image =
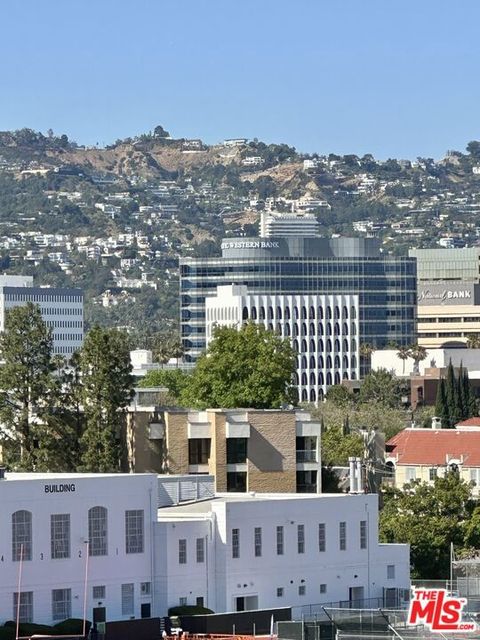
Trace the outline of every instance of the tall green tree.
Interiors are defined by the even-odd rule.
[[[296,395],[292,385],[292,379],[295,368],[295,355],[288,341],[284,340],[273,332],[253,323],[247,323],[238,330],[233,327],[217,327],[214,332],[214,337],[206,353],[200,357],[181,397],[184,405],[200,408],[215,407],[229,408],[234,407],[277,408],[283,404],[295,402]]]
[[[134,394],[132,370],[129,351],[128,335],[121,331],[95,326],[87,335],[80,356],[79,364],[82,378],[82,396],[85,419],[85,427],[81,440],[82,449],[81,466],[82,471],[99,472],[114,472],[119,470],[122,451],[122,412],[130,402]]]
[[[3,448],[3,462],[15,469],[28,470],[35,470],[38,456],[44,459],[49,457],[42,449],[47,431],[47,423],[52,416],[58,389],[54,375],[55,363],[52,357],[52,333],[43,320],[38,306],[28,302],[28,305],[15,307],[6,312],[5,330],[0,336],[0,356],[3,362],[0,368],[0,436]]]
[[[441,419],[441,423],[443,427],[448,427],[450,424],[450,419],[449,410],[446,393],[446,385],[445,380],[441,378],[437,387],[437,391],[435,409],[435,413],[437,417]]]
[[[459,407],[458,389],[455,378],[455,372],[451,360],[450,361],[447,368],[446,383],[446,396],[449,418],[449,427],[453,427],[461,418],[461,411]]]

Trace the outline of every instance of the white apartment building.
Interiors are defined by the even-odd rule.
[[[409,550],[407,545],[378,544],[378,507],[376,495],[315,494],[218,494],[214,498],[205,484],[182,496],[193,502],[160,508],[172,502],[174,476],[164,478],[151,474],[8,474],[0,479],[1,518],[0,523],[0,560],[2,571],[0,586],[0,624],[16,618],[17,595],[20,591],[20,620],[49,624],[71,617],[83,618],[85,601],[87,619],[99,622],[166,615],[169,607],[181,604],[204,604],[216,612],[350,600],[358,605],[365,598],[398,598],[409,586]]]
[[[53,353],[68,358],[83,345],[84,330],[83,317],[83,292],[79,289],[74,289],[33,286],[33,276],[22,276],[0,275],[0,331],[4,331],[6,312],[11,308],[25,305],[29,302],[39,305],[43,320],[52,329],[53,345]]]
[[[354,606],[363,606],[363,599],[385,598],[398,604],[409,588],[409,545],[378,544],[378,495],[253,494],[247,495],[218,494],[214,499],[159,510],[156,549],[164,548],[164,552],[156,555],[156,573],[159,578],[157,588],[160,601],[169,607],[185,604],[200,604],[219,612],[314,604],[350,600]]]
[[[226,326],[239,326],[249,320],[262,324],[268,329],[275,331],[284,338],[290,339],[293,348],[297,355],[297,365],[294,383],[297,387],[299,400],[317,403],[322,399],[328,387],[344,380],[359,379],[358,304],[358,295],[341,294],[323,295],[299,295],[249,294],[246,285],[227,285],[217,287],[217,296],[206,297],[206,335],[207,347],[212,338],[215,325]]]
[[[319,236],[319,224],[315,215],[308,213],[286,213],[271,211],[264,211],[261,213],[260,226],[260,237],[274,237],[297,236]]]

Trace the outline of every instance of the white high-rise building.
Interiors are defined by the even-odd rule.
[[[313,213],[288,213],[272,211],[266,211],[261,213],[260,228],[260,237],[274,237],[297,236],[319,236],[319,224],[316,217]]]
[[[249,294],[246,286],[240,285],[217,286],[217,295],[206,298],[206,335],[207,345],[212,340],[214,325],[239,326],[250,320],[262,324],[267,328],[290,340],[297,357],[297,368],[294,381],[298,389],[298,400],[316,402],[322,399],[328,387],[344,380],[359,379],[358,306],[358,295],[341,294],[321,295],[300,294],[296,295]]]
[[[52,329],[53,345],[53,353],[68,358],[83,345],[84,330],[83,319],[83,291],[79,289],[44,287],[33,286],[33,276],[0,275],[0,331],[4,330],[5,326],[6,312],[10,309],[17,306],[23,306],[30,302],[37,304],[40,308],[43,320]]]

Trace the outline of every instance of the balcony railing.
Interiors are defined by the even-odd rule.
[[[296,450],[296,463],[313,462],[317,463],[317,452],[314,448],[310,450]]]

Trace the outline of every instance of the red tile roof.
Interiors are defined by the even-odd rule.
[[[475,427],[480,427],[480,417],[474,417],[467,419],[460,422],[455,425],[458,427],[462,427],[466,426]]]
[[[431,429],[413,429],[409,428],[400,432],[386,443],[389,456],[398,456],[397,464],[426,465],[446,465],[447,457],[460,459],[463,454],[463,466],[480,467],[480,431],[476,431],[448,429],[435,430]]]

